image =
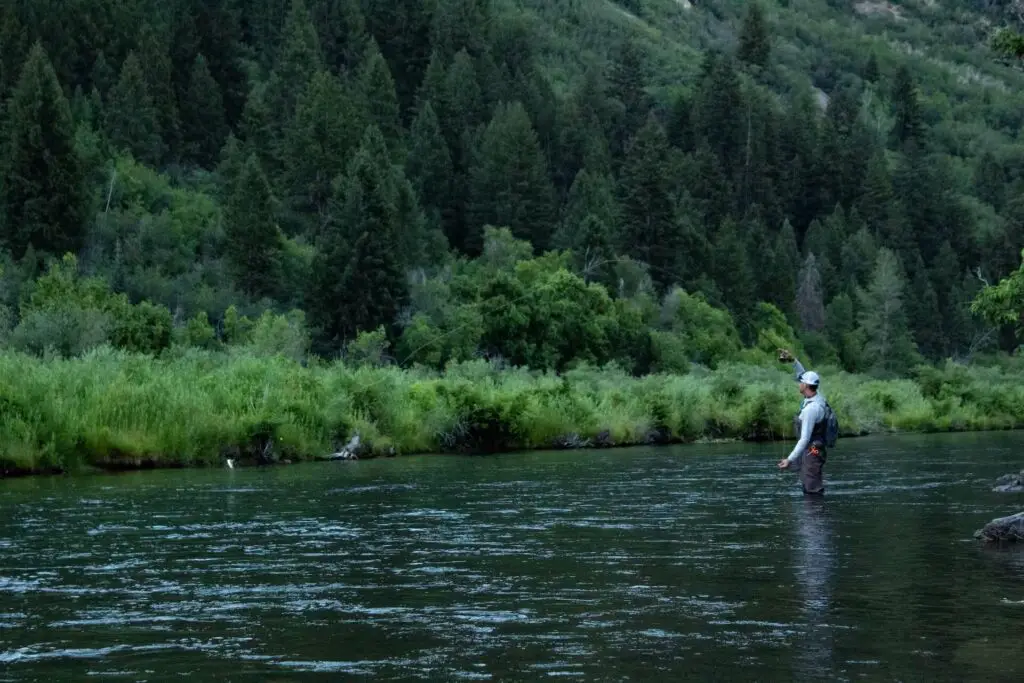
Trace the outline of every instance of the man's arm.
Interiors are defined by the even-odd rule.
[[[814,407],[814,403],[808,403],[801,413],[801,432],[799,440],[789,455],[786,459],[789,463],[794,462],[809,446],[813,431],[814,423],[811,413]]]
[[[800,377],[804,374],[805,368],[797,358],[793,358],[793,365],[795,372],[795,378],[799,381]]]

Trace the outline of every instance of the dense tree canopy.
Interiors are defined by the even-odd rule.
[[[253,315],[304,308],[320,354],[339,355],[357,335],[382,330],[401,362],[442,363],[481,354],[558,370],[577,362],[622,362],[638,372],[726,360],[784,328],[818,357],[851,369],[903,374],[919,361],[970,357],[986,347],[1012,351],[1020,342],[1019,255],[1024,247],[1024,73],[993,58],[991,49],[1014,60],[1024,55],[1016,28],[977,38],[1008,17],[999,2],[901,5],[900,18],[875,15],[844,3],[669,3],[652,0],[586,4],[570,0],[202,0],[13,0],[0,6],[0,258],[3,265],[0,342],[36,350],[40,312],[20,306],[46,267],[72,253],[76,269],[130,302],[170,313],[178,341],[224,340],[227,310]],[[80,307],[60,319],[87,338],[111,341],[111,324],[88,327],[81,317],[129,315],[120,307]]]

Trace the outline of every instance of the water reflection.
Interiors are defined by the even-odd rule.
[[[793,665],[800,679],[822,674],[832,670],[832,632],[829,625],[829,616],[831,608],[831,585],[836,559],[832,541],[828,502],[824,496],[812,496],[802,495],[792,503],[796,541],[794,548],[794,572],[802,600],[801,611],[804,617],[805,631],[795,646],[797,654]]]

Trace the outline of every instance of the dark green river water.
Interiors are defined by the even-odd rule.
[[[991,493],[992,479],[1024,467],[1024,434],[845,439],[829,456],[825,501],[804,500],[793,475],[774,470],[786,446],[727,445],[592,452],[519,454],[484,458],[438,456],[244,470],[177,471],[0,481],[0,681],[555,680],[617,681],[744,680],[1024,681],[1024,549],[985,548],[971,534],[991,518],[1024,509],[1024,497]]]

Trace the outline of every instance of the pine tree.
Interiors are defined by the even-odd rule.
[[[697,200],[705,225],[714,226],[721,224],[731,213],[732,200],[732,187],[719,159],[706,143],[702,142],[695,153],[693,161],[694,173],[688,184],[693,197]]]
[[[281,235],[274,218],[274,203],[269,184],[256,156],[250,153],[236,182],[233,194],[225,208],[224,217],[224,228],[227,241],[227,256],[237,283],[246,294],[255,298],[274,296],[280,284]]]
[[[379,128],[385,139],[392,157],[397,155],[401,147],[402,135],[399,106],[394,82],[389,71],[388,66],[375,41],[371,40],[360,70],[360,88],[366,107],[366,120]]]
[[[779,117],[771,98],[753,88],[744,98],[747,103],[745,115],[745,139],[741,167],[737,169],[737,205],[750,211],[752,207],[758,207],[768,222],[777,226],[784,218],[782,202],[777,189],[781,184],[778,171],[778,160],[780,156],[779,137],[776,121]]]
[[[31,49],[9,102],[6,121],[7,133],[5,153],[0,161],[2,176],[0,187],[3,210],[0,237],[15,258],[21,258],[29,248],[57,254],[78,251],[83,241],[87,203],[83,164],[75,150],[74,127],[69,105],[62,91],[53,68],[41,44],[37,42]]]
[[[357,237],[352,249],[353,253],[341,278],[349,298],[344,308],[345,314],[342,326],[342,339],[354,338],[358,332],[371,330],[380,325],[393,326],[399,312],[405,305],[408,299],[408,289],[404,281],[404,275],[399,268],[391,246],[379,232],[365,231]]]
[[[820,279],[824,300],[828,300],[835,292],[839,281],[837,268],[840,255],[840,249],[837,245],[841,244],[842,237],[841,218],[842,214],[841,207],[837,207],[824,223],[817,220],[812,221],[804,238],[803,249],[803,255],[814,254],[816,266]]]
[[[416,102],[417,112],[421,112],[425,102],[430,101],[437,114],[438,103],[442,103],[446,95],[446,86],[447,70],[445,61],[435,49],[432,53],[422,81],[416,93]]]
[[[234,194],[240,177],[245,166],[248,156],[245,152],[242,144],[233,133],[229,133],[227,141],[220,153],[217,169],[219,184],[218,196],[222,205],[226,205]]]
[[[826,326],[825,333],[829,340],[838,351],[843,368],[850,372],[859,371],[863,346],[863,341],[857,332],[854,302],[850,295],[844,292],[836,296],[827,306],[825,314]]]
[[[878,153],[873,155],[869,163],[863,185],[863,189],[857,204],[858,211],[865,221],[868,228],[875,237],[879,236],[885,232],[889,223],[891,206],[893,199],[893,189],[887,163],[883,154]]]
[[[10,90],[15,86],[28,50],[28,35],[12,5],[5,4],[0,10],[0,121]]]
[[[561,194],[567,192],[579,171],[585,167],[594,172],[606,173],[612,171],[611,154],[606,134],[613,116],[608,106],[603,78],[597,70],[592,67],[585,72],[583,85],[573,95],[561,102],[561,109],[557,116],[560,125],[553,154],[553,174]]]
[[[106,129],[111,145],[116,149],[128,151],[138,160],[153,166],[159,165],[164,153],[164,147],[159,128],[156,111],[148,91],[139,60],[134,52],[130,52],[124,62],[117,85],[111,90],[109,103],[106,109]]]
[[[307,90],[298,101],[295,119],[289,129],[285,147],[283,183],[286,189],[288,209],[313,221],[317,231],[325,224],[334,179],[345,172],[351,156],[361,142],[357,131],[365,128],[365,117],[355,107],[337,75],[327,71],[322,71],[312,78]]]
[[[998,210],[1002,209],[1005,202],[1008,180],[1004,167],[991,152],[986,150],[978,159],[975,167],[973,181],[975,191],[980,199],[990,204]]]
[[[865,81],[873,84],[879,80],[881,75],[876,53],[872,52],[869,56],[864,68],[862,76]]]
[[[471,58],[466,51],[460,51],[455,57],[445,76],[444,94],[436,108],[445,137],[457,163],[465,158],[466,151],[462,147],[462,135],[486,121],[484,102],[477,78],[476,69]]]
[[[212,167],[222,146],[228,130],[225,120],[225,113],[223,99],[219,86],[212,76],[204,57],[200,54],[196,58],[191,75],[187,98],[182,104],[182,127],[185,158],[204,168]]]
[[[935,159],[926,153],[922,147],[912,141],[905,146],[905,152],[898,165],[893,184],[898,198],[898,214],[890,221],[886,244],[897,252],[904,261],[912,264],[915,250],[920,250],[927,263],[933,257],[946,227],[942,219],[941,208],[945,203],[937,177]]]
[[[430,44],[445,59],[451,59],[460,51],[464,49],[474,58],[482,55],[487,51],[488,19],[486,15],[487,3],[480,0],[437,0],[437,5],[434,11],[430,31]]]
[[[114,69],[110,65],[104,53],[101,50],[94,61],[90,76],[90,85],[97,90],[105,100],[117,81],[117,74]]]
[[[695,128],[700,141],[707,144],[716,155],[723,171],[730,177],[737,169],[743,168],[744,149],[746,138],[746,109],[737,74],[729,58],[708,53],[702,68],[703,73],[699,82],[694,111]]]
[[[844,288],[851,292],[855,292],[857,287],[866,287],[877,256],[878,244],[866,226],[862,226],[851,236],[841,242],[839,274],[844,283]]]
[[[632,141],[623,162],[619,178],[618,197],[621,209],[623,248],[628,255],[651,266],[651,277],[659,288],[666,289],[676,280],[677,236],[671,182],[669,175],[669,144],[664,130],[652,114]]]
[[[758,1],[749,4],[740,33],[737,51],[737,59],[742,62],[763,69],[769,65],[771,50],[771,45],[768,28],[763,9]]]
[[[493,118],[484,131],[478,157],[470,171],[470,196],[467,208],[470,230],[466,245],[470,253],[480,253],[484,227],[488,225],[509,227],[517,238],[531,241],[537,251],[541,251],[549,246],[555,218],[554,196],[545,161],[530,119],[520,102],[499,106]]]
[[[273,154],[276,164],[280,164],[285,155],[284,137],[295,113],[298,100],[307,89],[313,76],[323,70],[323,60],[316,30],[303,0],[293,0],[285,26],[282,45],[279,56],[268,81],[265,96],[268,115],[269,148],[273,150]]]
[[[910,140],[921,144],[925,133],[922,110],[916,86],[906,65],[901,65],[896,72],[893,83],[891,97],[893,105],[895,120],[891,133],[891,140],[896,147],[901,147]]]
[[[821,155],[823,162],[820,172],[825,206],[850,206],[858,199],[874,147],[872,135],[867,129],[860,115],[860,103],[857,92],[847,85],[834,93],[828,105],[822,134]]]
[[[696,144],[692,116],[692,103],[688,95],[680,94],[673,101],[666,129],[668,139],[673,146],[686,153],[690,153],[694,151]]]
[[[970,312],[964,310],[964,301],[962,297],[962,286],[963,272],[960,259],[948,240],[942,244],[936,257],[932,262],[929,275],[936,295],[938,309],[941,313],[940,320],[941,329],[942,353],[953,354],[969,343],[970,332],[976,327],[977,321],[970,321]]]
[[[820,210],[821,202],[821,193],[819,148],[820,144],[819,113],[809,89],[802,89],[795,97],[781,124],[778,147],[779,161],[779,185],[786,214],[792,219],[797,236],[802,235]]]
[[[275,166],[274,158],[275,148],[272,138],[272,117],[267,100],[267,84],[256,84],[250,92],[242,116],[239,127],[239,136],[249,150],[256,153],[265,172]]]
[[[627,35],[620,47],[609,78],[609,95],[617,100],[622,112],[612,132],[611,140],[613,155],[617,157],[625,154],[628,140],[639,130],[644,123],[651,106],[650,100],[644,88],[647,81],[645,55],[637,42]]]
[[[592,172],[584,168],[577,175],[569,191],[563,215],[555,241],[556,248],[576,249],[577,233],[587,216],[591,216],[608,232],[609,236],[615,238],[613,243],[618,243],[618,236],[611,233],[614,228],[620,224],[620,210],[614,194],[615,186],[610,175]]]
[[[938,299],[921,256],[917,254],[906,302],[907,320],[917,347],[924,356],[936,359],[942,350],[942,318],[938,305]]]
[[[173,64],[171,60],[169,43],[166,39],[167,31],[157,31],[149,21],[143,24],[137,43],[137,52],[147,88],[152,100],[165,148],[172,158],[180,154],[180,125],[178,105],[173,85]]]
[[[325,66],[338,76],[354,71],[366,52],[368,45],[369,37],[366,31],[366,23],[359,0],[313,0],[310,11],[314,24],[317,28]]]
[[[770,250],[765,258],[753,260],[755,264],[760,263],[761,267],[758,271],[760,278],[759,297],[773,304],[788,316],[793,317],[796,311],[795,307],[797,286],[797,275],[800,257],[795,231],[787,219],[770,246]],[[754,244],[755,248],[763,249],[767,244]]]
[[[363,0],[363,8],[369,33],[375,38],[386,60],[395,83],[401,111],[408,112],[413,108],[417,86],[421,82],[431,54],[430,31],[431,3],[425,3],[421,0]]]
[[[452,200],[453,162],[431,102],[427,100],[423,103],[410,131],[409,152],[405,167],[405,171],[432,226],[442,229],[454,246],[461,248],[462,244],[454,244],[458,236],[452,234],[447,218]]]
[[[796,306],[802,328],[809,332],[819,332],[824,329],[825,323],[824,294],[815,253],[809,252],[806,257],[798,278],[799,282],[796,297]]]
[[[353,338],[358,331],[373,329],[380,325],[392,326],[408,297],[408,289],[403,268],[403,255],[396,245],[403,243],[400,205],[393,172],[382,135],[372,124],[367,129],[359,149],[352,159],[347,175],[334,184],[334,199],[337,209],[333,209],[321,238],[315,268],[319,281],[311,296],[310,307],[323,345],[336,348],[345,340]]]
[[[896,253],[884,247],[879,252],[869,288],[858,292],[860,314],[858,318],[859,330],[864,340],[864,364],[877,371],[899,374],[907,370],[916,361],[917,353],[908,325],[904,305],[904,297],[906,290],[906,279],[901,270]]]
[[[722,303],[736,316],[740,319],[741,327],[747,328],[747,321],[757,299],[757,284],[749,257],[750,249],[750,242],[738,224],[733,219],[726,219],[719,227],[712,240],[711,265],[710,273],[721,291],[723,299]],[[752,331],[744,328],[745,333]]]

